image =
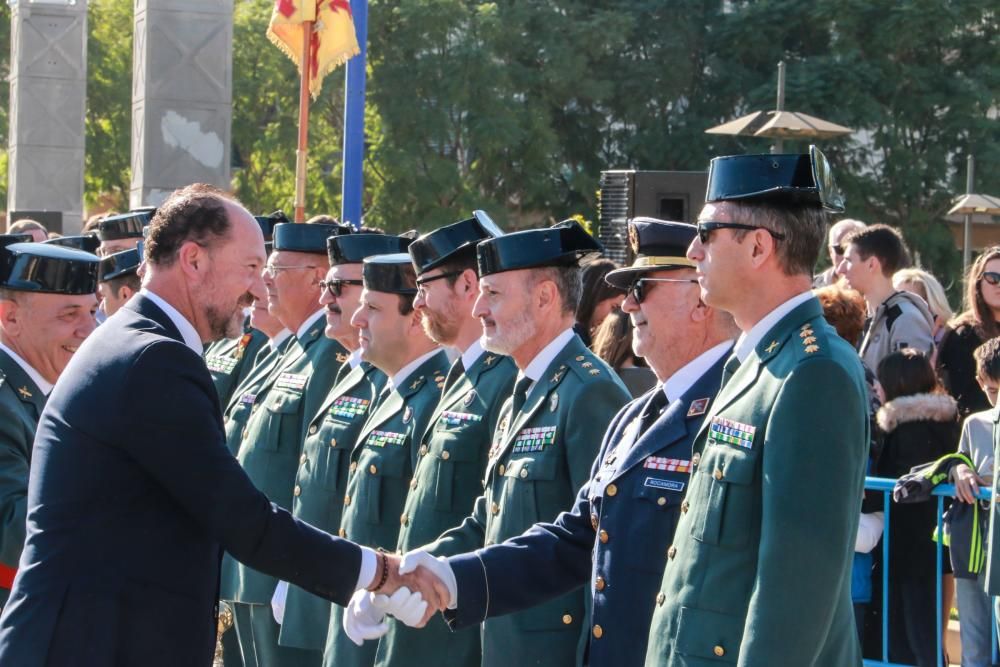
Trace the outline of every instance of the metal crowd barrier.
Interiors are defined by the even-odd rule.
[[[881,544],[882,549],[881,660],[866,659],[862,662],[867,667],[913,667],[890,662],[888,658],[888,648],[889,634],[888,628],[889,616],[888,604],[889,594],[889,557],[891,546],[888,538],[891,514],[892,492],[896,480],[876,477],[866,477],[864,489],[883,493],[883,503],[884,523]],[[943,553],[942,540],[936,542],[936,570],[938,574],[935,585],[936,591],[936,633],[937,667],[947,667],[943,661],[942,589]],[[948,484],[940,484],[932,491],[934,498],[930,502],[937,502],[937,535],[943,535],[942,517],[944,510],[944,498],[955,498],[955,486]],[[998,663],[997,631],[996,618],[991,625],[992,659],[994,664]],[[992,488],[981,488],[978,497],[984,500],[992,500]]]

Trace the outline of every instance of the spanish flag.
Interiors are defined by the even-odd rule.
[[[310,91],[314,100],[319,94],[324,76],[360,52],[349,0],[276,0],[267,33],[269,39],[301,68],[302,61],[303,23],[310,21],[315,22],[308,56]]]

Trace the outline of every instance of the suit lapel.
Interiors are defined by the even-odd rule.
[[[150,299],[140,293],[136,295],[126,303],[124,307],[137,313],[144,318],[151,320],[162,328],[165,336],[180,342],[184,342],[183,337],[180,332],[165,312]]]

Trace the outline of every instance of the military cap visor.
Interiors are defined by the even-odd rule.
[[[361,233],[338,236],[333,236],[327,239],[327,250],[329,262],[331,266],[347,264],[362,263],[368,256],[406,253],[412,239],[407,237],[372,233]]]
[[[813,145],[807,154],[765,154],[718,157],[712,160],[710,165],[706,198],[707,203],[726,201],[760,201],[780,204],[811,205],[838,213],[844,211],[844,198],[837,187],[828,161],[820,150]]]
[[[98,224],[98,236],[101,241],[108,241],[143,237],[143,230],[151,221],[155,210],[143,209],[124,214],[106,217]]]
[[[409,254],[405,253],[378,255],[366,258],[363,263],[363,283],[366,290],[408,295],[415,295],[417,291],[416,276]]]
[[[43,243],[72,248],[95,254],[101,242],[96,234],[83,234],[85,235],[65,236],[46,240]]]
[[[620,289],[627,289],[640,275],[651,272],[695,267],[694,263],[686,257],[687,248],[697,234],[697,227],[693,224],[640,217],[628,221],[628,235],[630,247],[635,255],[635,260],[631,266],[611,271],[605,277],[607,284]]]
[[[101,259],[99,269],[98,282],[103,282],[127,275],[132,274],[136,274],[141,261],[141,255],[138,249],[131,249],[105,256]]]
[[[96,290],[99,260],[96,255],[61,246],[42,243],[17,243],[0,250],[0,286],[17,291],[78,295],[91,294]]]
[[[320,223],[280,223],[273,226],[273,247],[275,251],[285,251],[326,254],[327,249],[326,239],[333,236],[347,235],[353,233],[353,228],[347,225]]]
[[[476,210],[471,218],[442,227],[419,237],[409,247],[409,253],[418,274],[422,274],[441,265],[468,249],[472,248],[482,240],[500,237],[503,233],[484,211]]]
[[[480,242],[477,246],[477,257],[480,276],[515,270],[552,266],[578,266],[583,259],[601,253],[604,247],[574,220],[566,220],[549,228],[529,230],[507,234]]]

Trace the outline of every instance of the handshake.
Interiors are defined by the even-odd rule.
[[[359,646],[365,641],[379,638],[389,630],[385,616],[391,615],[410,627],[423,627],[436,612],[457,606],[457,584],[453,571],[444,558],[437,558],[422,550],[407,552],[401,559],[397,556],[386,554],[384,582],[377,593],[363,588],[356,592],[345,609],[342,624],[345,632],[351,640]]]

